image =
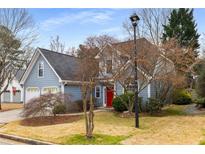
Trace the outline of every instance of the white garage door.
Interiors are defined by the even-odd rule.
[[[42,88],[42,94],[52,93],[53,94],[60,92],[58,87],[52,86],[48,87],[46,87]]]
[[[28,87],[26,90],[26,101],[27,103],[30,99],[35,98],[40,96],[40,91],[38,87]]]

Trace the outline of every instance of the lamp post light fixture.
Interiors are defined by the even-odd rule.
[[[137,61],[136,57],[137,59],[137,54],[136,39],[136,29],[137,23],[140,19],[135,12],[131,17],[130,15],[130,20],[131,20],[134,31],[134,84],[135,88],[133,89],[135,89],[134,96],[135,114],[135,127],[138,128],[139,128],[139,108],[138,110],[139,105],[137,104],[139,104],[138,99],[138,77],[137,73],[138,71],[137,67],[138,67]]]

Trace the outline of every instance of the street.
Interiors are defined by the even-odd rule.
[[[23,143],[11,140],[8,139],[0,138],[0,145],[25,145],[27,144]]]

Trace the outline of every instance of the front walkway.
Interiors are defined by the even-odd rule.
[[[22,109],[15,109],[17,110],[13,110],[2,112],[0,112],[0,124],[2,124],[17,120],[23,119],[24,118],[20,116],[20,114],[22,111]]]

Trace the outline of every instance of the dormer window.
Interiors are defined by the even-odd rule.
[[[106,73],[112,73],[112,60],[106,60]]]
[[[44,64],[41,60],[41,62],[39,62],[38,69],[38,77],[43,77],[44,75]]]

